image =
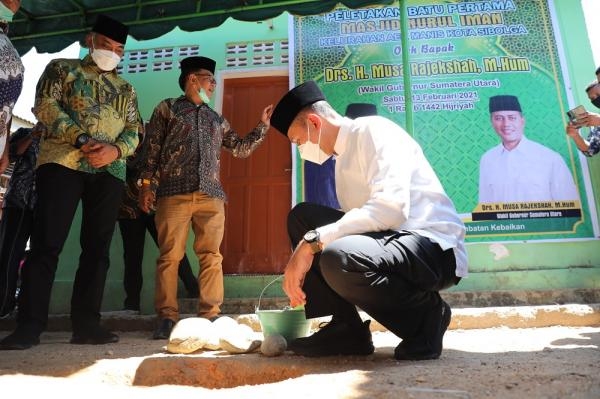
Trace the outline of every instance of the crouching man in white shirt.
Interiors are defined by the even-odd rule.
[[[332,108],[315,82],[308,81],[289,91],[278,103],[271,118],[271,124],[298,146],[302,159],[320,164],[335,154],[336,191],[341,210],[310,203],[300,203],[291,210],[288,219],[288,233],[295,249],[285,269],[283,287],[291,306],[304,305],[307,319],[332,315],[331,322],[309,337],[299,338],[288,343],[288,348],[299,355],[309,356],[350,355],[368,355],[374,352],[368,320],[363,323],[358,312],[357,306],[403,340],[394,351],[397,360],[420,360],[437,358],[441,355],[443,336],[451,320],[451,307],[439,296],[439,291],[457,284],[467,273],[467,257],[464,246],[465,228],[418,143],[399,126],[384,117],[376,116],[361,117],[353,120],[342,116]]]

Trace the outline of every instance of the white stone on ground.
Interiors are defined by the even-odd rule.
[[[287,341],[282,335],[278,334],[272,334],[265,336],[260,348],[262,354],[266,356],[271,357],[278,356],[284,353],[287,347]]]

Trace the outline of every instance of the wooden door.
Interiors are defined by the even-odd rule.
[[[291,247],[287,233],[286,220],[291,204],[291,178],[292,160],[289,140],[271,127],[264,142],[248,158],[242,159],[235,158],[227,151],[222,151],[221,164],[221,177],[223,186],[227,195],[225,236],[221,248],[223,256],[223,269],[225,274],[265,274],[278,273],[282,271],[291,253]],[[224,83],[223,114],[239,135],[245,135],[258,123],[263,109],[269,104],[275,104],[288,90],[288,76],[241,78],[226,79]]]

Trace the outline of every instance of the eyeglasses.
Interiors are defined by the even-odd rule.
[[[200,77],[205,80],[209,80],[210,83],[216,85],[217,83],[217,82],[213,75],[205,74],[193,74],[196,76]]]

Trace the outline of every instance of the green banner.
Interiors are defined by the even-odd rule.
[[[565,134],[566,116],[568,105],[551,11],[546,0],[488,1],[429,1],[409,0],[407,4],[408,46],[408,65],[402,65],[401,12],[397,3],[392,6],[351,10],[341,7],[322,15],[293,18],[294,79],[297,84],[312,79],[320,85],[329,101],[341,114],[351,102],[367,102],[377,105],[379,114],[405,125],[405,104],[403,74],[410,73],[414,121],[414,137],[419,142],[467,226],[467,241],[482,241],[593,237],[585,180],[578,152]]]

